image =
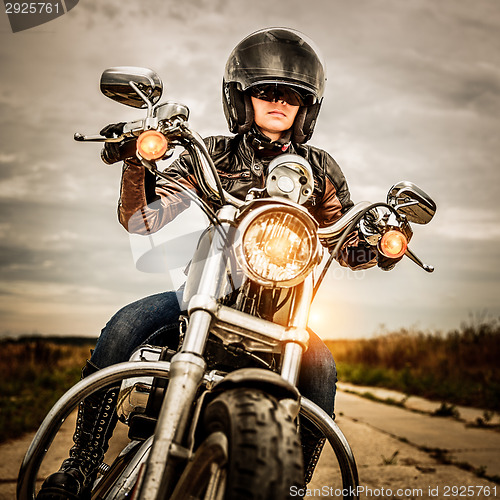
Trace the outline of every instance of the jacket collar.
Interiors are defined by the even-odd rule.
[[[291,144],[291,130],[287,131],[282,138],[277,141],[272,142],[268,137],[261,133],[259,129],[254,124],[250,131],[246,134],[247,142],[255,151],[258,156],[273,156],[287,152],[290,148]]]

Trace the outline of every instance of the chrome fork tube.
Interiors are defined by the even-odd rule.
[[[190,318],[188,329],[182,347],[182,352],[190,352],[202,354],[208,337],[211,320],[217,309],[217,300],[221,295],[222,289],[226,275],[226,270],[228,255],[227,243],[226,239],[230,231],[230,225],[222,223],[219,230],[214,230],[210,250],[206,259],[197,292],[189,301],[188,310]],[[232,220],[236,212],[235,208],[231,206],[225,206],[217,213],[220,219]]]
[[[185,429],[188,414],[195,395],[205,371],[205,363],[201,357],[187,353],[180,353],[172,357],[169,383],[167,391],[158,419],[153,442],[146,466],[145,474],[141,488],[140,500],[159,500],[167,490],[170,478],[166,471],[168,458],[172,459],[171,452],[172,446],[176,439]]]
[[[313,286],[312,275],[310,275],[303,283],[294,304],[294,309],[290,324],[290,328],[295,328],[306,329],[313,295]],[[281,374],[283,378],[295,386],[298,380],[303,352],[302,346],[295,342],[288,342],[285,347],[283,355]]]
[[[216,299],[224,282],[227,254],[225,237],[215,229],[196,295],[190,300],[189,309],[190,319],[181,351],[172,358],[169,382],[156,427],[154,439],[141,485],[139,499],[144,500],[162,500],[170,494],[173,486],[174,455],[183,454],[182,440],[188,421],[193,402],[206,370],[206,364],[202,356],[209,333],[213,314],[215,313]],[[232,207],[223,207],[219,214],[221,218],[229,219],[236,210]],[[220,229],[225,232],[230,227],[224,223]]]
[[[189,352],[199,354],[201,354],[205,345],[209,331],[212,319],[212,315],[208,312],[203,310],[196,310],[191,313],[188,326],[182,348],[181,352]]]
[[[303,353],[303,348],[298,343],[290,342],[286,344],[284,351],[282,367],[281,376],[286,380],[295,386],[297,383],[299,372],[300,372],[301,360]]]

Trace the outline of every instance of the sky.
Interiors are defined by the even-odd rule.
[[[164,84],[164,97],[189,106],[191,127],[203,135],[228,134],[221,103],[221,83],[225,62],[233,47],[249,33],[267,26],[284,26],[300,30],[314,40],[326,62],[328,78],[325,98],[311,144],[327,150],[339,163],[349,183],[353,201],[384,201],[389,188],[399,180],[413,181],[436,201],[438,209],[431,224],[413,227],[412,251],[437,269],[430,275],[405,258],[391,273],[374,268],[360,273],[333,266],[313,305],[310,324],[325,339],[366,337],[400,328],[446,332],[467,322],[500,317],[500,211],[498,201],[500,142],[500,7],[498,0],[356,0],[273,0],[192,0],[188,3],[170,0],[84,0],[66,14],[46,24],[13,34],[5,14],[0,14],[0,337],[31,334],[96,336],[113,313],[129,302],[169,288],[167,276],[136,270],[129,236],[116,219],[116,208],[119,192],[120,166],[105,166],[99,159],[100,145],[73,142],[73,132],[96,133],[106,124],[140,118],[143,113],[108,100],[99,91],[100,73],[111,66],[144,66],[158,72]]]

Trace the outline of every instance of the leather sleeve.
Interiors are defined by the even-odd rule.
[[[316,204],[311,211],[320,225],[320,227],[325,227],[334,223],[347,211],[354,205],[351,199],[349,189],[345,177],[340,168],[333,158],[327,152],[322,152],[321,165],[324,175],[324,180],[322,194],[321,198],[317,200]],[[354,270],[359,270],[373,267],[376,263],[376,252],[362,239],[357,231],[353,231],[349,236],[336,257],[341,266],[350,268]],[[331,252],[333,249],[334,245],[326,245]],[[317,155],[320,150],[316,150]]]
[[[129,233],[146,234],[157,231],[173,219],[190,205],[190,198],[176,186],[163,182],[157,182],[154,176],[143,167],[132,161],[127,161],[124,165],[121,182],[120,197],[118,208],[118,217],[120,222]],[[165,171],[171,175],[188,189],[198,192],[196,181],[184,164],[185,160],[181,157]]]
[[[125,160],[121,179],[120,198],[118,209],[118,217],[121,224],[131,233],[146,234],[157,231],[173,219],[190,205],[190,198],[176,186],[161,179],[157,180],[154,175],[143,168],[136,159]],[[200,191],[192,169],[191,158],[187,152],[183,152],[177,160],[167,167],[164,172],[168,174],[189,189],[200,196]],[[218,158],[227,154],[230,138],[210,136],[204,139],[207,148],[215,162]]]

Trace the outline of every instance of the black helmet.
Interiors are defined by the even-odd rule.
[[[286,28],[267,28],[251,34],[244,39],[234,48],[227,61],[223,82],[223,101],[224,111],[230,131],[234,133],[244,133],[251,129],[253,121],[253,108],[247,91],[264,84],[276,84],[290,87],[303,97],[304,104],[299,109],[292,129],[292,140],[297,143],[304,143],[311,137],[321,105],[326,77],[324,64],[313,43],[302,34],[294,30]]]

